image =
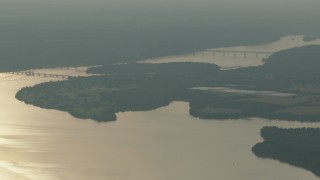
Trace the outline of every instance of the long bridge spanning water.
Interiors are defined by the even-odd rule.
[[[192,53],[192,56],[205,56],[222,57],[226,57],[243,58],[263,58],[267,58],[275,52],[271,52],[253,51],[247,51],[229,50],[210,49],[209,50],[199,51],[201,52],[196,52]]]
[[[18,72],[4,72],[2,73],[9,74],[21,75],[32,76],[37,76],[41,77],[54,78],[58,78],[67,79],[72,76],[67,75],[55,74],[44,73],[40,73],[28,71],[20,71]]]

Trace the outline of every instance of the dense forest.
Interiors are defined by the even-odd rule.
[[[91,69],[87,72],[102,75],[87,77],[71,78],[66,81],[44,83],[33,87],[27,87],[18,92],[16,96],[21,101],[41,107],[66,111],[79,118],[89,118],[99,121],[117,120],[115,113],[125,111],[149,110],[166,105],[173,101],[184,101],[190,103],[190,114],[204,119],[239,119],[249,117],[261,117],[265,118],[306,121],[320,121],[320,73],[317,68],[320,64],[320,46],[308,46],[279,52],[273,55],[261,66],[222,71],[215,64],[195,63],[176,63],[154,64],[130,63],[108,65]],[[215,90],[202,90],[195,87],[227,87],[235,89],[258,91],[272,91],[286,94],[283,96],[279,96],[261,93],[245,94],[223,92]]]
[[[275,127],[266,127],[261,130],[261,135],[265,141],[254,146],[252,150],[258,157],[275,159],[289,164],[309,170],[318,176],[320,176],[320,128],[312,128],[290,129],[283,129]]]

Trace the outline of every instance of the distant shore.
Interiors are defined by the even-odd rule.
[[[257,66],[263,65],[265,57],[261,56],[256,57],[255,55],[249,55],[245,57],[234,57],[234,53],[231,53],[227,56],[222,56],[221,53],[213,56],[212,52],[206,50],[202,50],[204,51],[199,51],[183,55],[170,56],[152,59],[145,60],[140,63],[159,63],[182,62],[187,62],[210,63],[217,64],[222,69],[234,69],[246,67]],[[208,50],[238,51],[261,52],[271,52],[275,53],[281,51],[297,47],[300,47],[310,45],[320,45],[320,39],[314,38],[308,41],[304,40],[305,35],[289,35],[281,38],[277,41],[269,43],[259,45],[249,46],[245,46],[225,47],[209,49]]]

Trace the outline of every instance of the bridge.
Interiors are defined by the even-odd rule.
[[[72,76],[57,74],[53,74],[43,73],[39,73],[27,71],[21,71],[19,72],[3,72],[6,74],[24,75],[29,76],[37,76],[41,77],[54,78],[58,78],[67,79]]]
[[[211,49],[209,50],[205,50],[200,52],[196,52],[192,53],[192,56],[205,56],[222,57],[228,57],[241,58],[245,58],[249,57],[254,58],[267,58],[275,52],[271,52],[253,51],[246,51],[228,50]]]

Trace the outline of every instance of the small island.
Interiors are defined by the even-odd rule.
[[[295,166],[303,168],[309,170],[315,174],[315,175],[320,176],[320,128],[311,128],[289,129],[283,129],[275,127],[264,127],[261,131],[261,136],[264,138],[264,142],[256,144],[252,149],[252,150],[258,157],[262,158],[266,158],[275,159],[289,164]]]

